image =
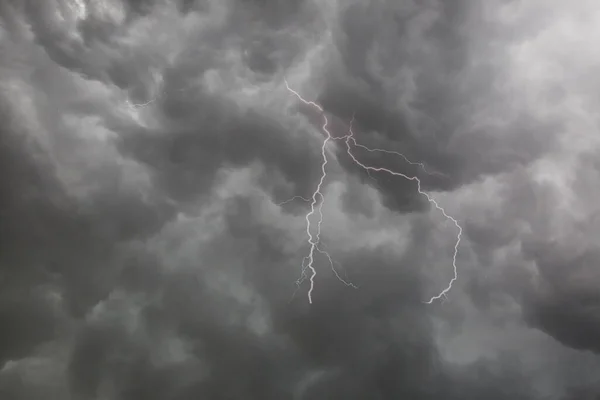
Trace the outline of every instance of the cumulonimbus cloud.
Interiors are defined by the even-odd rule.
[[[55,0],[44,2],[8,0],[0,5],[0,182],[0,327],[0,390],[12,398],[86,398],[133,399],[238,398],[351,399],[408,397],[418,399],[582,399],[600,392],[593,373],[598,367],[597,231],[597,91],[595,41],[599,16],[593,1],[560,2],[372,1],[185,1]],[[323,258],[316,261],[318,285],[311,305],[296,285],[306,248],[306,201],[286,199],[311,196],[321,174],[322,119],[286,91],[285,79],[306,98],[320,103],[335,135],[344,135],[352,118],[356,141],[369,147],[397,151],[439,173],[433,174],[388,153],[361,152],[362,160],[423,178],[423,187],[465,228],[457,259],[459,278],[443,304],[424,305],[422,299],[444,287],[452,275],[452,253],[456,234],[407,182],[356,168],[340,142],[328,146],[328,178],[324,185],[322,246],[358,289],[344,287]]]

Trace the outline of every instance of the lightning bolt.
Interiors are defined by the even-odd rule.
[[[409,176],[399,172],[393,171],[388,168],[368,166],[362,163],[356,158],[352,152],[350,143],[351,141],[358,147],[363,148],[369,151],[379,151],[398,154],[402,156],[408,163],[421,165],[424,168],[423,164],[417,163],[411,163],[405,156],[395,152],[391,152],[380,149],[370,149],[365,146],[357,144],[352,129],[352,124],[350,124],[349,133],[346,137],[345,141],[348,154],[354,162],[366,171],[375,172],[385,172],[394,176],[399,176],[407,180],[416,182],[418,193],[424,196],[436,209],[440,211],[445,218],[453,223],[457,229],[457,234],[452,261],[453,271],[453,276],[445,288],[438,294],[432,297],[425,303],[430,304],[442,298],[447,299],[447,294],[452,288],[453,283],[458,279],[458,272],[456,262],[459,247],[462,235],[462,228],[456,219],[448,214],[443,207],[441,207],[433,197],[421,189],[421,180],[416,176]]]
[[[428,171],[426,166],[424,163],[411,161],[403,154],[398,152],[382,149],[372,149],[358,143],[357,142],[354,137],[350,134],[343,137],[352,141],[355,147],[361,148],[369,152],[380,152],[390,154],[397,155],[404,159],[408,164],[413,165],[419,166],[426,174],[433,176],[435,175],[443,177],[447,177],[447,175],[443,173],[436,171]],[[355,120],[353,116],[352,121]]]
[[[277,203],[277,206],[282,206],[293,201],[297,199],[300,199],[306,202],[308,202],[312,201],[312,199],[303,197],[304,196],[294,196],[294,197],[279,203]]]
[[[134,103],[127,100],[126,101],[129,106],[133,108],[142,108],[147,106],[155,102],[159,98],[161,94],[160,94],[155,97],[144,103]]]
[[[332,269],[339,280],[348,286],[356,287],[353,284],[341,278],[335,269],[333,260],[329,253],[319,247],[320,242],[321,228],[323,220],[323,214],[322,210],[325,198],[321,190],[327,175],[326,168],[328,161],[326,150],[329,141],[335,139],[328,129],[328,120],[321,106],[314,102],[305,100],[300,94],[291,88],[285,79],[285,84],[288,91],[295,95],[299,100],[305,104],[316,108],[323,117],[323,124],[322,129],[326,136],[321,147],[322,162],[321,165],[321,175],[316,188],[311,197],[310,211],[305,215],[306,225],[306,232],[308,237],[309,249],[309,254],[303,259],[301,277],[296,283],[298,288],[307,276],[305,271],[310,270],[310,276],[308,276],[310,286],[307,294],[309,303],[312,303],[312,295],[314,288],[314,280],[317,273],[314,267],[315,253],[323,254],[328,260]],[[318,218],[316,232],[313,236],[311,228],[311,217],[318,212]],[[305,199],[300,196],[296,196],[291,199],[300,198]]]
[[[343,139],[346,145],[347,153],[355,164],[361,167],[370,176],[370,172],[384,172],[393,176],[397,176],[416,183],[418,193],[426,198],[445,218],[453,223],[457,229],[457,233],[452,260],[453,276],[445,288],[424,303],[431,304],[437,300],[446,300],[448,292],[452,289],[454,282],[458,280],[458,272],[456,261],[462,234],[462,228],[456,219],[448,214],[431,195],[422,190],[421,180],[416,176],[411,176],[382,167],[378,167],[367,165],[358,160],[352,151],[352,146],[371,152],[379,152],[397,155],[403,158],[407,163],[418,166],[426,173],[432,175],[445,175],[437,172],[428,172],[425,165],[421,163],[413,162],[401,153],[382,149],[372,149],[357,142],[352,131],[354,115],[351,120],[348,134],[341,137],[333,137],[328,129],[328,120],[322,107],[315,102],[306,100],[296,91],[289,86],[288,81],[284,80],[287,90],[303,103],[316,109],[323,117],[323,122],[322,130],[326,135],[321,148],[322,161],[321,166],[321,177],[311,198],[311,208],[305,217],[309,248],[309,253],[304,258],[302,264],[302,273],[300,278],[296,283],[298,287],[307,278],[306,271],[310,271],[308,278],[310,282],[310,287],[308,291],[308,300],[312,305],[312,295],[314,288],[314,281],[317,273],[314,264],[315,253],[320,253],[327,258],[337,278],[348,286],[357,287],[341,278],[334,267],[334,262],[329,253],[319,247],[320,241],[321,227],[323,220],[322,208],[325,200],[322,189],[326,176],[326,166],[328,162],[326,148],[329,141]],[[319,218],[315,235],[311,231],[311,217],[318,212]],[[300,196],[296,196],[281,205],[297,198],[310,201]]]

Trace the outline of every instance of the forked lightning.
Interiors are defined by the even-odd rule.
[[[334,262],[329,254],[320,247],[321,241],[320,237],[323,218],[322,208],[325,200],[322,189],[326,176],[326,166],[328,162],[326,150],[329,141],[344,139],[348,154],[355,164],[364,169],[367,173],[374,172],[383,172],[416,182],[418,193],[426,197],[429,202],[457,227],[457,234],[452,261],[453,271],[453,276],[445,288],[438,294],[432,297],[424,303],[430,304],[437,300],[444,299],[458,277],[456,262],[457,255],[462,233],[462,228],[456,219],[451,216],[426,192],[422,191],[420,179],[416,176],[410,176],[385,168],[366,165],[357,159],[352,150],[353,146],[371,152],[380,152],[398,155],[411,165],[419,165],[426,173],[443,175],[437,172],[427,172],[424,164],[410,161],[407,157],[400,153],[382,149],[372,149],[357,142],[352,131],[352,119],[348,134],[340,137],[333,137],[328,129],[328,120],[322,107],[315,102],[305,100],[298,92],[291,88],[286,79],[285,84],[288,91],[305,104],[314,108],[323,116],[323,122],[322,129],[326,136],[321,147],[322,162],[321,167],[321,175],[317,186],[310,199],[297,196],[285,202],[300,198],[306,201],[310,201],[310,210],[305,217],[309,248],[308,255],[303,258],[301,277],[297,282],[298,286],[308,277],[310,285],[307,295],[309,303],[312,303],[312,295],[317,273],[314,265],[315,253],[320,253],[327,258],[336,276],[347,286],[357,287],[340,277],[334,266]],[[315,234],[311,230],[311,218],[316,212],[319,216]],[[311,273],[307,277],[307,270]]]

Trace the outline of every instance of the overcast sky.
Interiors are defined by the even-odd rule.
[[[0,398],[8,400],[252,400],[510,400],[600,400],[600,136],[598,130],[600,102],[600,9],[596,0],[2,0],[0,8]],[[351,120],[356,144],[402,153],[405,157],[355,146],[352,152],[360,163],[420,178],[423,188],[463,229],[456,259],[458,278],[445,298],[425,304],[452,280],[457,227],[418,191],[416,181],[376,171],[368,173],[349,157],[343,139],[327,143],[319,249],[330,253],[334,269],[322,252],[315,252],[312,303],[308,299],[309,280],[297,286],[310,251],[306,222],[315,236],[318,212],[308,216],[311,198],[321,178],[324,117],[333,136],[348,135]],[[286,88],[285,82],[303,97],[322,106],[324,113],[304,104]]]

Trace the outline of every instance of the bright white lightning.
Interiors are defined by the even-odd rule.
[[[462,228],[456,219],[446,213],[445,209],[440,206],[429,194],[421,189],[421,180],[416,176],[409,176],[402,173],[390,170],[386,168],[369,166],[365,165],[356,159],[351,150],[350,141],[356,144],[353,134],[352,127],[351,125],[345,141],[348,155],[350,156],[355,163],[367,171],[384,172],[388,173],[394,176],[399,176],[411,181],[415,181],[417,184],[417,189],[418,193],[426,197],[428,201],[432,204],[442,213],[444,217],[452,222],[458,230],[454,249],[452,262],[453,270],[453,276],[446,287],[437,295],[430,298],[426,303],[430,305],[433,301],[441,299],[442,297],[446,298],[447,293],[452,289],[452,285],[458,278],[458,273],[456,264],[456,260],[458,253],[458,247],[460,243],[462,234]],[[361,145],[359,146],[370,151],[383,151],[379,149],[369,149],[366,147]]]
[[[321,229],[323,218],[322,208],[324,203],[325,198],[321,191],[324,182],[327,174],[326,167],[328,160],[326,152],[326,148],[329,141],[334,139],[328,129],[328,120],[322,108],[317,104],[303,99],[297,92],[290,88],[287,81],[285,81],[286,88],[301,101],[306,104],[316,108],[321,113],[324,122],[322,128],[326,135],[321,148],[322,161],[321,168],[321,176],[316,188],[312,195],[311,208],[305,217],[306,223],[306,230],[308,238],[309,248],[309,253],[303,260],[301,277],[297,282],[298,287],[302,283],[306,276],[306,270],[310,270],[310,275],[308,278],[310,282],[310,286],[307,294],[309,303],[312,303],[312,293],[314,289],[314,279],[316,275],[316,270],[314,266],[315,251],[327,257],[334,272],[339,279],[348,286],[353,286],[352,284],[342,279],[335,269],[333,261],[329,253],[319,248]],[[319,216],[315,235],[311,232],[311,218],[316,212]]]
[[[147,106],[155,102],[160,96],[160,94],[155,97],[144,103],[133,103],[128,100],[126,100],[127,103],[130,107],[135,108],[142,108]]]
[[[382,149],[372,149],[365,146],[356,142],[355,138],[351,134],[343,137],[353,141],[354,146],[361,148],[369,152],[380,152],[390,154],[397,155],[403,158],[408,164],[413,165],[419,166],[425,173],[432,176],[435,175],[445,177],[448,175],[435,171],[428,171],[424,163],[410,161],[404,154],[398,152]]]
[[[299,196],[295,196],[285,201],[278,203],[277,202],[277,206],[281,206],[291,202],[297,199],[300,199],[307,202],[312,201],[312,199],[303,197],[298,195]]]
[[[302,276],[297,282],[298,287],[306,277],[306,269],[310,270],[310,287],[308,293],[308,301],[312,304],[312,293],[314,289],[314,279],[316,275],[316,270],[313,265],[315,252],[321,253],[327,257],[336,276],[346,285],[356,287],[342,279],[334,268],[334,263],[330,255],[319,248],[321,228],[323,217],[322,209],[325,198],[321,191],[326,175],[326,166],[328,162],[326,151],[327,144],[331,140],[345,139],[348,154],[355,163],[366,171],[370,177],[370,172],[385,172],[394,176],[399,176],[405,179],[416,182],[418,193],[426,197],[429,202],[457,227],[458,231],[454,248],[452,265],[453,269],[453,276],[447,285],[439,294],[432,297],[424,303],[431,304],[438,299],[447,299],[447,294],[452,288],[453,284],[458,278],[458,273],[456,263],[457,254],[462,234],[462,228],[456,219],[451,216],[426,192],[421,189],[421,180],[416,176],[410,176],[386,168],[369,166],[360,162],[352,152],[351,141],[354,146],[370,152],[381,152],[401,156],[408,164],[420,166],[426,173],[444,175],[436,172],[429,173],[423,163],[414,163],[401,153],[382,149],[372,149],[356,142],[352,128],[353,118],[350,124],[349,133],[342,137],[333,137],[327,128],[329,123],[322,107],[314,102],[305,100],[300,94],[291,88],[285,79],[286,88],[303,103],[317,109],[323,117],[324,121],[322,128],[326,135],[321,148],[322,159],[320,180],[312,196],[311,209],[305,218],[306,222],[306,230],[310,247],[309,254],[302,260]],[[315,236],[311,232],[311,218],[317,211],[319,215]],[[293,199],[301,197],[296,195]],[[309,199],[301,198],[308,201]],[[293,200],[291,199],[283,203]]]

